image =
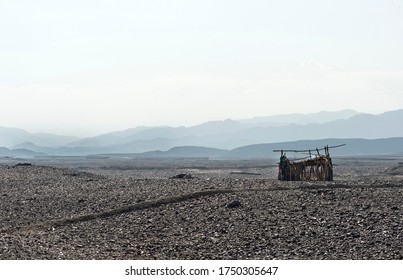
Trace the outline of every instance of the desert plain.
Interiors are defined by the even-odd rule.
[[[103,260],[169,259],[173,260],[272,259],[320,260],[403,259],[403,157],[358,157],[334,158],[334,182],[283,182],[277,180],[277,163],[276,159],[226,160],[199,158],[181,158],[82,157],[58,158],[27,159],[0,158],[0,260],[62,259]]]

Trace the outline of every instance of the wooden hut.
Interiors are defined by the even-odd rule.
[[[344,144],[342,145],[332,147],[326,146],[322,149],[309,150],[274,150],[274,152],[281,152],[278,173],[278,179],[284,181],[333,181],[333,167],[332,160],[329,153],[329,149],[337,147],[344,146]],[[291,160],[287,157],[285,152],[295,152],[293,153],[305,152],[309,153],[309,157],[307,158],[296,160]],[[316,155],[312,155],[312,151],[316,151]],[[322,150],[326,153],[320,154]]]

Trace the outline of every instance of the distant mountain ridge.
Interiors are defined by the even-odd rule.
[[[376,115],[364,114],[351,110],[345,110],[334,112],[322,112],[304,115],[300,114],[282,115],[267,117],[260,117],[247,120],[233,120],[213,121],[190,127],[171,127],[167,126],[153,127],[136,127],[125,130],[108,133],[89,138],[79,139],[73,137],[44,134],[30,134],[23,130],[0,127],[0,143],[13,143],[13,145],[0,145],[13,149],[23,149],[47,155],[84,155],[126,153],[134,154],[149,153],[160,153],[161,155],[175,147],[206,147],[220,151],[230,151],[234,156],[238,148],[270,143],[285,143],[302,140],[339,139],[379,139],[398,137],[403,137],[403,130],[399,129],[403,118],[403,110],[398,110]],[[198,154],[200,149],[193,148],[193,153]],[[242,156],[248,156],[244,152]],[[290,125],[289,121],[294,121]],[[224,153],[216,153],[220,155]]]
[[[25,158],[31,158],[35,157],[46,156],[46,154],[35,152],[31,150],[25,149],[10,149],[2,147],[0,147],[0,157],[5,157],[20,158],[18,157]]]
[[[133,157],[197,157],[230,159],[232,158],[247,159],[260,158],[258,159],[277,158],[281,155],[272,151],[276,150],[286,149],[299,150],[312,150],[312,154],[315,154],[315,148],[321,149],[325,146],[337,146],[341,144],[346,144],[344,146],[329,150],[332,156],[397,156],[403,154],[403,137],[398,138],[372,139],[373,140],[363,139],[331,139],[309,140],[303,140],[277,143],[257,144],[245,146],[229,150],[211,148],[195,146],[189,146],[175,147],[165,151],[154,151],[136,154],[132,154]],[[301,158],[309,156],[305,153],[289,153],[290,158],[296,157]]]
[[[304,140],[285,142],[257,144],[239,147],[231,150],[213,148],[197,146],[180,146],[171,148],[165,151],[158,150],[139,153],[126,153],[96,148],[89,149],[83,148],[77,149],[65,148],[52,155],[71,156],[111,156],[140,157],[162,157],[185,158],[198,158],[196,157],[219,159],[234,159],[275,158],[279,157],[279,153],[272,152],[275,150],[287,149],[298,150],[302,150],[311,149],[314,155],[316,148],[322,148],[327,145],[334,146],[342,144],[347,145],[336,149],[331,149],[331,156],[403,156],[403,137],[397,137],[395,138],[373,139],[334,139]],[[26,149],[9,149],[2,147],[0,149],[0,157],[19,157],[26,158],[43,157],[51,155]],[[306,157],[306,154],[296,153],[289,153],[289,158],[298,157]]]
[[[139,143],[139,141],[152,140],[156,143],[155,139],[165,139],[165,142],[155,146],[155,150],[163,150],[169,148],[166,144],[168,138],[170,141],[170,147],[191,145],[196,146],[204,146],[225,149],[230,149],[244,145],[266,142],[287,140],[288,136],[281,139],[276,138],[276,128],[290,126],[289,122],[294,121],[291,125],[303,126],[297,123],[310,123],[319,124],[323,123],[325,119],[329,121],[341,120],[361,114],[352,110],[344,110],[334,112],[321,112],[313,114],[302,114],[280,115],[268,117],[261,117],[248,120],[234,120],[228,119],[221,121],[212,121],[189,127],[171,127],[167,126],[157,127],[143,127],[139,130],[133,129],[128,130],[124,137],[119,137],[116,132],[102,135],[96,137],[84,139],[68,144],[69,147],[85,147],[98,146],[109,147],[115,145],[126,145],[127,149],[131,146],[131,152],[142,152],[149,147],[144,147],[144,143]],[[274,135],[271,137],[267,137],[268,134]],[[281,120],[286,122],[281,124]],[[271,123],[275,123],[274,127]]]
[[[266,123],[274,125],[278,124],[282,125],[287,124],[298,124],[303,125],[315,123],[320,124],[337,120],[348,119],[356,115],[363,114],[354,110],[346,109],[347,110],[335,111],[336,112],[321,111],[317,113],[307,114],[289,114],[277,115],[265,117],[255,117],[251,119],[241,120],[241,122],[246,123]]]
[[[79,139],[78,137],[52,134],[46,133],[30,133],[22,129],[5,127],[0,126],[0,146],[6,147],[10,147],[26,142],[31,142],[41,146],[48,146],[52,147],[57,146],[62,146],[66,145],[71,142]]]
[[[280,153],[274,153],[273,150],[289,149],[290,150],[303,150],[312,149],[312,153],[315,154],[315,148],[321,149],[325,146],[336,146],[342,144],[347,144],[341,147],[329,150],[332,156],[353,156],[390,155],[400,155],[403,151],[403,137],[397,137],[395,138],[373,139],[363,139],[355,138],[341,139],[334,138],[330,139],[308,140],[303,140],[277,143],[259,144],[240,147],[232,150],[226,155],[227,157],[242,158],[269,158],[278,157]],[[296,153],[290,153],[290,156],[302,157],[306,157],[306,154]]]

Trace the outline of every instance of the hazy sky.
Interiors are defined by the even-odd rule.
[[[34,0],[0,0],[0,126],[18,127],[33,132],[48,132],[85,136],[142,125],[194,125],[208,120],[237,119],[295,112],[304,113],[348,108],[370,113],[376,113],[403,108],[403,0],[281,0],[205,0],[201,1],[181,0]]]

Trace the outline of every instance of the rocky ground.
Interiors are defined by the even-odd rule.
[[[403,170],[396,159],[336,159],[335,181],[327,183],[319,182],[280,182],[276,180],[276,167],[274,161],[232,161],[184,160],[99,160],[90,161],[32,161],[24,166],[13,160],[3,160],[0,166],[0,259],[360,259],[403,259]]]

